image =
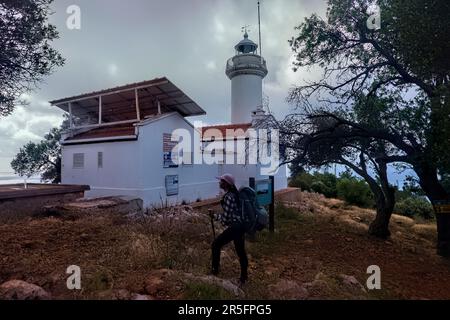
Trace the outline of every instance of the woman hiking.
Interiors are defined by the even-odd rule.
[[[227,228],[212,242],[212,265],[211,274],[216,275],[219,273],[221,248],[232,241],[234,242],[235,249],[239,259],[241,270],[239,282],[242,286],[247,280],[248,276],[247,271],[248,265],[248,261],[245,249],[245,228],[242,222],[242,218],[239,209],[239,194],[235,184],[235,178],[230,174],[225,174],[218,177],[220,189],[224,189],[225,193],[221,201],[221,205],[223,209],[223,213],[216,216],[216,220],[218,220]],[[214,218],[214,214],[210,213],[213,218]]]

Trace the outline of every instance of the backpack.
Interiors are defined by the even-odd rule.
[[[264,207],[259,205],[257,200],[256,193],[252,188],[248,187],[243,187],[239,189],[239,200],[240,212],[243,224],[244,224],[246,233],[253,235],[258,231],[260,231],[267,227],[269,223],[269,218],[267,212]]]

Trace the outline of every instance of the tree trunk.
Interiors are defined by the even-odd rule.
[[[448,201],[450,204],[450,196],[440,183],[437,177],[437,169],[430,167],[427,163],[423,163],[417,168],[414,169],[418,175],[420,184],[427,196],[433,204],[434,211],[436,216],[438,238],[437,245],[437,254],[444,257],[450,257],[450,212],[445,213],[437,212],[436,201]]]
[[[392,214],[392,210],[390,211],[385,209],[381,209],[377,207],[377,210],[375,220],[370,224],[369,229],[369,234],[376,237],[384,239],[387,239],[391,234],[389,228],[389,224],[390,218]]]
[[[395,203],[395,189],[390,187],[384,192],[380,192],[374,193],[376,198],[376,216],[374,220],[369,227],[369,234],[378,238],[387,239],[391,234],[389,228],[389,224],[391,216],[392,215]]]

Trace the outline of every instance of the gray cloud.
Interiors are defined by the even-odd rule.
[[[52,23],[56,24],[61,37],[53,43],[66,59],[66,65],[47,78],[40,88],[29,94],[30,105],[19,108],[9,117],[0,119],[0,172],[11,171],[9,164],[13,156],[23,144],[30,140],[39,140],[51,127],[58,126],[62,120],[62,112],[48,105],[50,100],[133,82],[166,76],[188,94],[207,111],[207,116],[198,118],[210,123],[228,122],[230,110],[230,83],[224,72],[226,60],[234,55],[234,46],[241,38],[241,26],[251,24],[250,38],[257,42],[257,21],[256,0],[185,0],[132,0],[128,1],[114,0],[56,0],[53,5]],[[292,56],[287,40],[296,34],[294,28],[307,16],[315,12],[324,15],[327,1],[305,0],[262,0],[262,11],[263,55],[268,62],[269,72],[264,84],[265,94],[269,96],[271,110],[280,117],[287,113],[290,107],[284,102],[290,85],[301,83],[305,79],[317,77],[318,70],[293,72],[290,65]],[[67,7],[73,4],[80,6],[82,17],[81,30],[70,30],[66,28]]]

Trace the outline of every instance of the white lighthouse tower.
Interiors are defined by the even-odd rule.
[[[265,61],[257,52],[258,45],[249,39],[247,31],[245,29],[244,38],[235,47],[236,55],[228,60],[226,67],[226,74],[231,81],[231,120],[233,124],[249,123],[252,122],[252,116],[259,115],[264,113],[262,103],[262,81],[268,72]]]

